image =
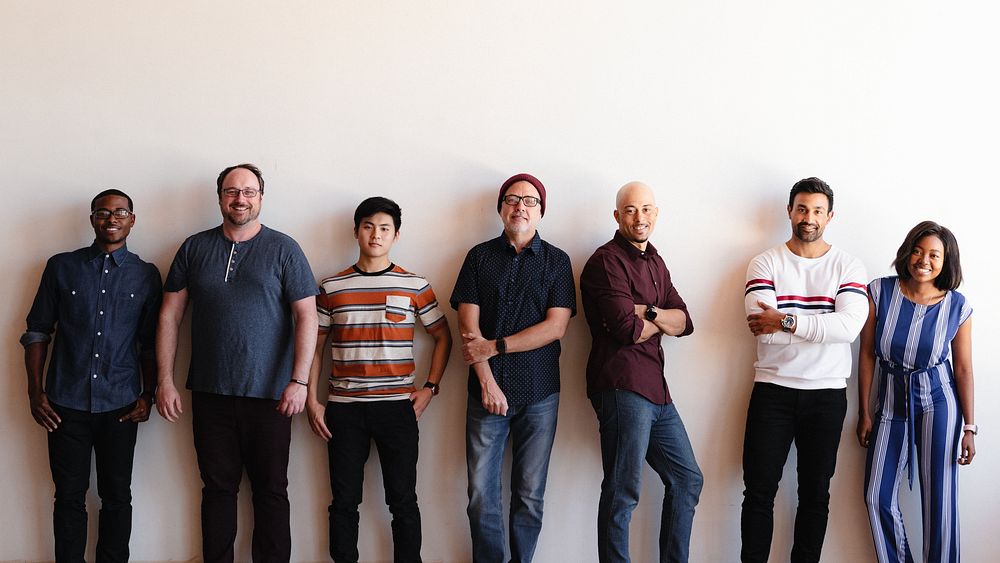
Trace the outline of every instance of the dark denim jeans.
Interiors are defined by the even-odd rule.
[[[764,563],[768,560],[773,532],[773,504],[787,456],[793,440],[797,448],[798,506],[794,528],[794,541],[790,561],[794,563],[819,562],[825,535],[829,509],[829,485],[835,469],[837,453],[847,406],[846,389],[799,390],[768,383],[754,384],[747,416],[743,460],[745,490],[741,516],[742,562]]]
[[[55,560],[59,563],[83,563],[88,532],[87,528],[86,493],[90,484],[91,451],[95,454],[98,491],[101,501],[96,559],[97,563],[128,562],[132,512],[130,489],[137,432],[137,423],[118,421],[133,405],[105,413],[92,413],[51,405],[62,421],[56,430],[48,434],[48,446],[50,466],[55,489],[53,521],[55,544]]]
[[[359,506],[362,501],[364,470],[373,440],[377,449],[382,472],[386,503],[392,515],[393,560],[398,563],[419,563],[422,537],[421,522],[416,491],[416,468],[418,457],[418,426],[411,401],[405,400],[345,403],[329,402],[325,414],[327,425],[332,434],[328,447],[331,489],[333,498],[329,510],[330,557],[337,563],[354,563],[358,561]]]
[[[681,419],[673,404],[657,405],[638,394],[623,390],[612,390],[594,395],[591,400],[599,421],[604,478],[602,482],[598,516],[598,556],[602,563],[629,561],[629,526],[631,515],[639,500],[644,459],[657,473],[665,486],[659,537],[659,561],[664,562],[688,562],[689,544],[693,518],[703,485],[703,478]]]
[[[487,412],[477,397],[469,396],[467,410],[466,455],[467,459],[469,504],[467,509],[472,537],[474,563],[501,563],[506,561],[502,498],[502,467],[507,438],[511,437],[513,462],[511,471],[510,542],[510,563],[527,563],[532,560],[542,526],[544,493],[546,485],[550,457],[556,429],[559,395],[555,393],[535,403],[510,407],[505,417]]]
[[[256,563],[289,562],[291,546],[289,517],[290,511],[287,493],[287,470],[289,455],[291,420],[276,411],[277,400],[225,396],[196,392],[192,399],[194,444],[203,485],[201,510],[203,554],[204,563],[232,563],[234,556],[233,546],[237,530],[237,496],[244,469],[251,483],[254,525],[251,550],[252,560]]]

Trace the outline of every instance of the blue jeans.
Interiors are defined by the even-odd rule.
[[[599,421],[604,479],[602,483],[598,517],[598,543],[599,561],[604,562],[629,562],[629,525],[632,512],[638,504],[644,459],[656,472],[665,486],[659,537],[660,562],[688,562],[689,543],[695,509],[703,486],[703,478],[679,414],[673,404],[658,405],[633,392],[622,390],[612,390],[594,395],[591,400]]]
[[[527,563],[532,560],[542,524],[544,494],[551,451],[555,436],[559,395],[555,393],[538,402],[527,405],[510,406],[506,416],[494,415],[485,410],[478,397],[468,397],[466,451],[468,474],[469,517],[473,547],[473,559],[474,563],[505,562],[505,539],[503,518],[501,473],[507,438],[511,436],[513,461],[511,475],[510,538],[510,561]]]

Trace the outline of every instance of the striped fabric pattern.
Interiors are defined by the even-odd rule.
[[[320,338],[325,339],[329,334],[333,364],[329,382],[329,401],[341,402],[407,399],[414,390],[413,338],[417,320],[430,332],[442,326],[444,317],[432,288],[424,278],[395,265],[378,274],[364,273],[352,267],[320,282],[321,293],[317,298]]]
[[[808,311],[815,312],[831,312],[835,310],[836,296],[846,293],[854,293],[866,296],[865,286],[859,283],[849,282],[840,285],[835,296],[776,295],[777,309],[791,313]],[[750,280],[746,284],[745,295],[758,291],[765,291],[776,292],[774,281],[767,279],[755,278]]]
[[[832,245],[821,257],[809,258],[796,255],[783,243],[758,254],[748,265],[744,295],[746,315],[759,313],[767,306],[782,313],[796,315],[795,333],[782,331],[757,335],[757,360],[754,365],[754,381],[803,390],[844,388],[851,374],[853,357],[850,343],[855,340],[868,315],[868,301],[865,283],[868,278],[861,261]]]
[[[877,311],[875,343],[879,404],[866,464],[865,497],[879,562],[913,562],[898,502],[899,487],[908,476],[911,487],[914,473],[918,469],[923,518],[923,561],[959,562],[959,536],[957,502],[958,452],[962,417],[952,373],[950,342],[973,311],[962,294],[951,290],[940,303],[928,306],[911,302],[900,292],[898,277],[876,279],[868,286]]]

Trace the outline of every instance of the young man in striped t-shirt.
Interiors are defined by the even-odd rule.
[[[359,204],[354,216],[354,233],[360,249],[357,264],[321,282],[317,305],[319,317],[319,338],[311,371],[308,416],[312,430],[327,441],[333,499],[330,509],[330,555],[334,561],[358,561],[358,528],[364,469],[373,439],[378,450],[387,502],[392,515],[393,559],[398,562],[420,561],[421,526],[415,486],[418,451],[418,419],[438,391],[451,349],[450,330],[431,287],[425,279],[390,262],[389,251],[398,238],[402,212],[396,203],[384,197],[371,197]],[[422,389],[414,388],[413,330],[418,319],[435,341],[429,371]],[[333,365],[329,376],[328,401],[325,407],[317,398],[327,341],[331,349]]]
[[[830,481],[834,473],[838,448],[847,406],[846,382],[852,371],[851,345],[867,318],[866,273],[861,261],[824,241],[824,229],[833,217],[833,193],[828,184],[815,177],[799,181],[791,188],[787,210],[793,233],[788,241],[755,257],[748,266],[745,299],[748,327],[758,342],[755,381],[748,410],[743,455],[745,489],[741,520],[742,562],[767,562],[770,552],[773,527],[773,502],[792,441],[797,447],[798,498],[791,563],[819,562],[827,525]]]

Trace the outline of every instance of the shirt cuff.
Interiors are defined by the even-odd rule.
[[[49,334],[28,330],[20,338],[20,343],[23,347],[27,348],[29,345],[41,342],[46,343],[50,342],[52,338]]]

